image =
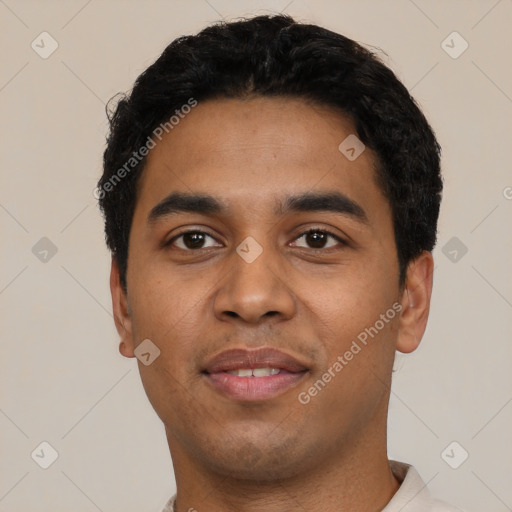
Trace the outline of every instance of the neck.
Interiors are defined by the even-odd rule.
[[[391,472],[386,452],[385,429],[383,439],[373,435],[368,439],[359,438],[338,450],[333,449],[332,454],[313,467],[306,460],[304,467],[293,476],[285,479],[267,481],[239,479],[232,475],[219,474],[199,463],[187,453],[172,435],[167,434],[174,466],[177,487],[176,512],[200,511],[205,510],[209,512],[291,512],[299,509],[311,512],[338,512],[342,510],[357,510],[375,512],[382,510],[399,488],[399,483]]]

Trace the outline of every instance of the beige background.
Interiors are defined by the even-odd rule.
[[[385,61],[395,70],[423,107],[443,146],[445,189],[436,259],[435,289],[429,327],[418,352],[397,359],[390,413],[389,456],[415,464],[434,494],[469,511],[499,512],[512,510],[512,445],[511,438],[512,402],[511,347],[512,319],[512,202],[511,143],[512,139],[511,0],[436,1],[416,0],[372,1],[269,0],[59,1],[0,0],[2,65],[0,70],[1,146],[0,226],[1,230],[0,302],[1,338],[0,377],[0,512],[37,512],[63,510],[82,512],[158,511],[175,488],[163,427],[144,396],[135,361],[122,358],[117,351],[118,339],[112,322],[108,282],[109,256],[103,243],[102,222],[92,192],[100,172],[106,129],[104,103],[118,91],[128,91],[137,75],[177,36],[195,32],[214,20],[283,10],[301,20],[318,23],[357,40],[383,48],[389,56]],[[44,440],[60,454],[54,464],[44,471],[29,455]],[[60,47],[45,60],[30,47],[43,30],[49,32]],[[455,30],[470,44],[467,50],[454,60],[440,44]],[[465,449],[470,457],[457,469],[452,469],[440,455],[453,440],[460,444],[444,459],[457,462]],[[56,255],[33,254],[32,247],[45,236],[57,247]],[[448,244],[454,236],[468,249],[466,254]],[[448,40],[454,51],[461,48],[462,40]]]

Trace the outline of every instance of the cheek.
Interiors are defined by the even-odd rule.
[[[336,377],[329,393],[325,394],[326,403],[332,400],[337,403],[350,403],[351,396],[366,397],[371,403],[382,391],[393,363],[399,312],[397,311],[398,283],[382,262],[376,262],[373,266],[363,265],[360,271],[340,272],[337,277],[329,280],[327,284],[312,286],[304,290],[304,296],[308,301],[309,310],[313,312],[316,323],[314,327],[325,348],[327,356],[317,377],[322,379],[322,373],[328,372],[329,367]],[[336,368],[331,367],[337,362]]]
[[[175,360],[182,359],[189,346],[192,351],[192,346],[196,341],[206,314],[205,294],[207,289],[203,280],[199,279],[183,280],[175,270],[172,274],[150,262],[141,267],[141,271],[137,273],[137,267],[133,268],[136,278],[129,282],[129,300],[132,313],[132,327],[135,343],[147,338],[151,339],[161,350],[170,350],[175,345],[179,344],[180,350],[175,352]]]
[[[340,267],[339,272],[333,273],[330,279],[318,281],[312,280],[303,280],[298,292],[300,299],[330,331],[332,336],[344,339],[355,335],[364,328],[374,324],[376,320],[390,308],[398,296],[398,281],[385,276],[394,274],[376,262],[372,265],[364,264],[357,268],[355,264],[350,268]]]

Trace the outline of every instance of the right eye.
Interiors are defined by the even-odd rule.
[[[215,238],[207,232],[196,230],[189,230],[178,234],[171,238],[165,245],[167,248],[174,245],[181,250],[188,251],[195,251],[205,249],[213,246],[205,247],[204,244],[206,239],[210,238],[216,242]]]

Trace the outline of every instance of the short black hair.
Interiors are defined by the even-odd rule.
[[[400,285],[404,283],[407,264],[424,250],[431,251],[435,244],[442,188],[440,169],[440,148],[433,131],[420,109],[404,85],[373,51],[342,35],[312,24],[299,23],[287,14],[255,17],[229,22],[219,22],[204,29],[196,35],[181,36],[168,45],[159,58],[138,77],[130,94],[124,95],[109,114],[110,130],[103,159],[104,167],[96,192],[105,220],[106,241],[119,267],[121,282],[125,290],[130,230],[137,197],[137,183],[143,171],[146,159],[143,151],[160,125],[172,129],[170,118],[184,111],[184,106],[214,98],[293,97],[332,108],[346,115],[354,124],[358,138],[376,154],[378,160],[375,172],[377,182],[391,206],[400,275]]]

